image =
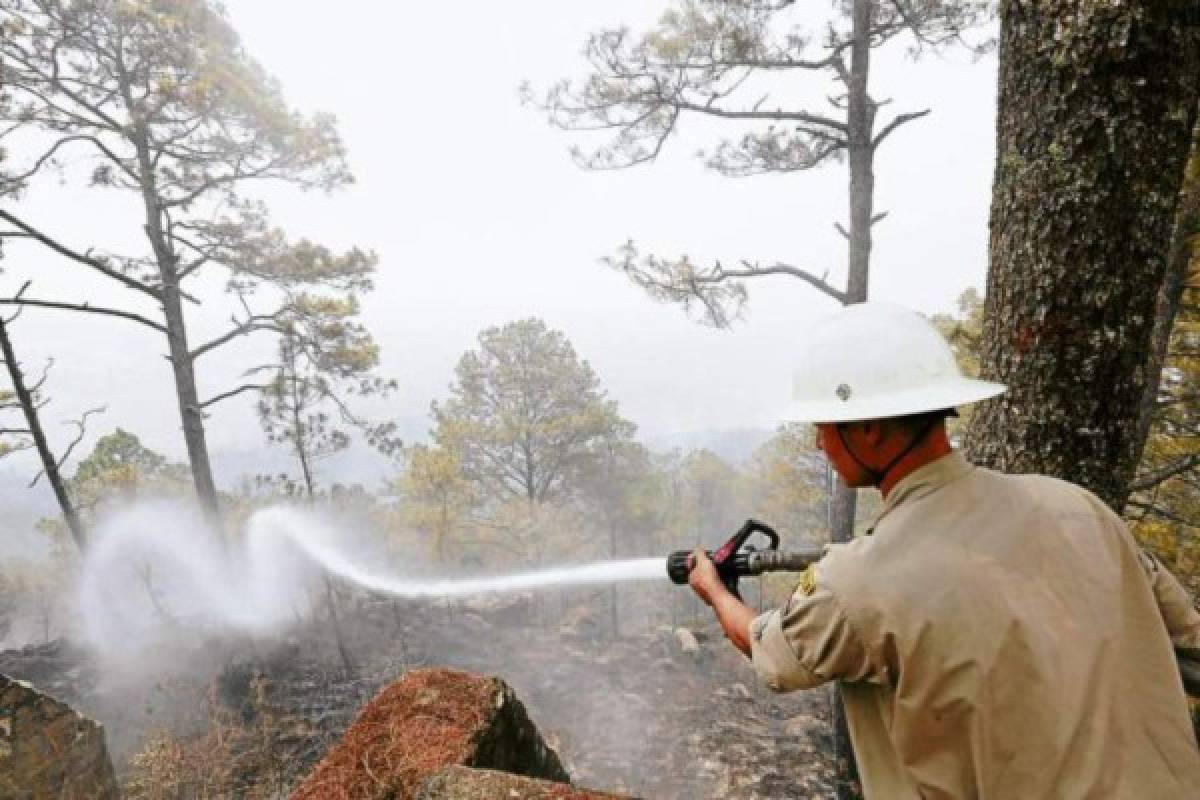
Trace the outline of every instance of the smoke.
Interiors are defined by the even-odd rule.
[[[258,637],[278,634],[310,612],[323,573],[332,575],[371,591],[409,598],[461,597],[563,586],[665,579],[664,559],[646,558],[549,569],[504,576],[440,579],[401,574],[388,565],[368,539],[350,534],[334,519],[293,507],[275,507],[258,511],[247,520],[241,538],[226,551],[195,510],[161,500],[127,508],[101,523],[81,569],[78,597],[83,639],[108,661],[136,661],[185,635],[194,641],[206,635],[245,634]]]

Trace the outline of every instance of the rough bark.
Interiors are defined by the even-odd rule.
[[[77,510],[71,501],[60,473],[58,461],[51,450],[40,421],[37,405],[33,393],[26,384],[4,321],[0,317],[0,349],[16,396],[23,412],[29,432],[40,458],[47,480],[50,484],[69,530],[80,552],[85,549],[86,539],[84,527]]]
[[[997,157],[990,224],[990,267],[983,333],[982,370],[984,377],[1009,384],[1009,394],[976,410],[969,431],[969,451],[976,462],[1010,471],[1033,471],[1065,478],[1091,489],[1117,510],[1124,505],[1140,449],[1137,433],[1142,400],[1150,378],[1146,367],[1175,209],[1200,94],[1200,24],[1180,3],[1145,0],[1116,4],[1061,0],[1008,1],[1001,7]]]
[[[168,344],[183,432],[194,484],[201,507],[216,531],[222,529],[216,489],[207,445],[204,418],[196,386],[194,367],[189,351],[186,328],[177,284],[164,285],[164,314],[168,329]]]
[[[1139,463],[1149,436],[1158,402],[1162,372],[1166,362],[1173,329],[1187,283],[1187,276],[1193,254],[1194,241],[1200,234],[1200,115],[1194,130],[1186,178],[1180,194],[1167,260],[1166,274],[1159,291],[1150,354],[1147,369],[1147,383],[1143,393],[1135,444]]]

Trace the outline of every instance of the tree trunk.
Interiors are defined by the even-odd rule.
[[[222,530],[217,495],[207,446],[204,419],[196,387],[193,362],[190,356],[178,285],[164,284],[164,314],[168,332],[168,343],[182,425],[193,481],[202,510],[216,531]]]
[[[315,483],[309,464],[310,459],[305,447],[305,431],[300,415],[295,379],[295,364],[293,352],[289,350],[287,354],[287,363],[290,369],[293,428],[292,435],[296,453],[302,467],[306,504],[311,507],[315,500]],[[326,573],[323,578],[326,595],[326,605],[337,651],[347,677],[353,676],[356,670],[347,645],[338,610],[338,600],[333,581]]]
[[[60,474],[57,461],[51,450],[41,425],[36,402],[25,382],[3,318],[0,318],[0,348],[16,395],[40,458],[46,477],[50,484],[69,530],[80,552],[84,551],[86,543],[85,530],[77,511],[71,502]]]
[[[1139,463],[1155,416],[1162,373],[1166,360],[1174,324],[1187,282],[1187,277],[1195,246],[1192,241],[1200,234],[1200,117],[1193,132],[1190,156],[1176,214],[1167,261],[1166,274],[1159,292],[1147,372],[1147,383],[1143,392],[1135,443]]]
[[[610,612],[611,634],[613,639],[619,638],[619,605],[618,584],[614,582],[609,586],[610,596]],[[617,560],[617,538],[615,526],[610,519],[608,523],[609,543],[609,555],[611,560]]]
[[[847,153],[849,176],[848,262],[846,305],[866,302],[868,298],[874,187],[872,139],[875,109],[868,92],[871,45],[869,34],[875,4],[873,0],[855,0],[852,12],[852,31],[851,60],[847,85]],[[840,689],[833,689],[833,735],[835,755],[835,783],[838,800],[858,800],[862,793]],[[838,478],[831,505],[830,524],[832,542],[845,542],[853,538],[856,508],[856,492]]]
[[[134,88],[119,54],[117,58],[118,83],[126,109],[134,123],[129,134],[137,155],[137,168],[145,218],[144,232],[150,243],[161,278],[162,306],[167,329],[169,358],[172,366],[183,431],[194,485],[201,508],[213,529],[219,534],[223,529],[207,446],[203,414],[195,384],[194,365],[189,350],[178,275],[178,260],[163,225],[162,203],[157,184],[157,174],[150,148],[150,135],[143,120],[142,111],[133,96]]]
[[[175,257],[166,240],[158,207],[158,197],[153,185],[153,171],[148,150],[139,143],[138,150],[143,179],[143,198],[147,222],[145,230],[154,251],[162,282],[162,307],[167,330],[169,358],[172,367],[182,425],[193,481],[202,510],[216,531],[222,531],[217,495],[208,453],[203,413],[196,388],[193,359],[190,355]]]
[[[1200,94],[1200,26],[1176,4],[1144,0],[1113,4],[1061,0],[1011,1],[1002,4],[997,155],[990,226],[990,266],[982,342],[982,375],[1009,385],[1008,395],[975,411],[969,430],[970,455],[977,463],[1017,472],[1032,471],[1069,479],[1088,488],[1118,511],[1123,507],[1140,452],[1139,417],[1151,377],[1146,368],[1167,261],[1166,254]]]
[[[296,455],[301,466],[307,502],[311,504],[315,498],[315,482],[306,448],[307,440],[307,432],[301,414],[302,399],[299,390],[299,378],[296,371],[297,367],[294,345],[290,339],[284,343],[284,363],[286,370],[286,379],[289,387],[292,430],[292,439]]]
[[[849,202],[848,257],[846,304],[864,303],[868,300],[870,258],[872,246],[873,191],[874,187],[872,138],[874,125],[875,108],[867,92],[871,51],[869,38],[866,32],[870,29],[874,0],[856,0],[852,13],[854,40],[847,83],[847,148],[849,172]],[[853,536],[856,507],[856,493],[839,479],[836,484],[830,517],[831,539],[836,542],[849,541]]]
[[[326,594],[327,607],[334,636],[335,643],[346,677],[352,677],[356,672],[354,663],[350,656],[338,614],[336,593],[333,584],[332,578],[326,575],[324,579]]]

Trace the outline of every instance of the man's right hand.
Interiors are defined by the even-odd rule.
[[[719,593],[728,592],[718,573],[716,568],[704,550],[697,548],[691,554],[688,581],[689,585],[701,600],[707,605],[712,606],[715,598]]]

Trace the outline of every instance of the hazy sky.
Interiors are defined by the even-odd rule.
[[[421,417],[446,388],[455,362],[482,328],[533,314],[565,332],[630,418],[648,435],[712,428],[772,427],[789,399],[796,347],[809,321],[833,304],[796,281],[780,277],[753,284],[748,317],[732,331],[713,331],[688,320],[678,308],[656,304],[597,260],[632,236],[647,250],[736,263],[741,258],[790,261],[841,280],[846,249],[832,222],[845,219],[845,168],[835,163],[816,172],[733,180],[707,172],[693,153],[738,128],[685,122],[656,165],[594,174],[577,169],[566,152],[578,136],[549,127],[540,112],[519,105],[516,87],[526,78],[537,87],[583,70],[580,49],[588,30],[621,22],[643,30],[664,7],[656,2],[400,3],[228,0],[227,10],[249,49],[281,82],[294,107],[336,113],[359,182],[333,197],[284,191],[269,195],[276,221],[293,233],[339,247],[355,244],[378,251],[377,291],[364,299],[365,320],[383,348],[384,370],[402,387],[386,410],[400,418]],[[995,58],[974,62],[963,53],[911,63],[898,51],[877,57],[872,77],[875,95],[895,97],[887,112],[933,107],[933,115],[895,133],[876,161],[877,208],[892,213],[876,230],[871,296],[928,311],[949,310],[960,291],[985,280],[987,219],[994,146]],[[107,405],[97,434],[121,424],[173,458],[184,454],[163,343],[151,332],[118,320],[30,310],[14,328],[14,337],[29,367],[53,355],[51,426],[91,405]],[[144,244],[127,199],[49,180],[34,188],[21,212],[78,246]],[[36,278],[30,295],[139,307],[133,297],[31,248],[11,247],[2,281],[7,293],[24,277]],[[256,448],[263,440],[248,400],[218,407],[209,423],[210,444],[215,451]],[[201,394],[220,392],[248,363],[254,346],[199,364]],[[196,341],[225,324],[230,309],[218,301],[193,314]],[[823,96],[824,86],[775,86],[779,104]]]

